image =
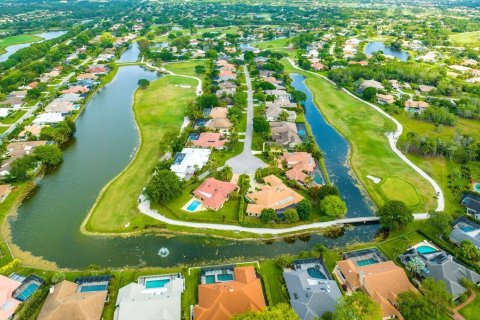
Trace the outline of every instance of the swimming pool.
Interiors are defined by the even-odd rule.
[[[469,225],[460,225],[459,228],[464,232],[469,232],[477,229]]]
[[[157,279],[153,280],[147,280],[145,284],[145,288],[148,289],[159,288],[163,288],[166,284],[170,282],[170,279]]]
[[[479,193],[480,193],[480,183],[475,183],[474,186],[474,190]]]
[[[22,302],[28,299],[40,286],[40,284],[33,282],[29,284],[28,284],[24,290],[15,297],[18,300]]]
[[[437,252],[437,250],[429,246],[428,246],[423,245],[416,248],[417,252],[421,254],[427,254]]]
[[[193,212],[198,208],[201,203],[200,201],[196,200],[195,200],[191,202],[186,209],[187,211],[192,212]]]
[[[309,267],[311,268],[307,268],[307,272],[310,277],[318,279],[326,279],[326,277],[323,272],[319,270],[320,269],[313,267]]]
[[[220,281],[232,281],[233,279],[233,274],[219,274],[218,276],[217,274],[217,279]]]
[[[320,185],[323,185],[324,184],[323,177],[320,173],[321,172],[315,171],[314,178],[314,182]]]
[[[373,258],[369,258],[369,259],[360,260],[356,261],[356,264],[359,266],[365,266],[378,263],[378,260],[377,260]]]
[[[103,291],[107,290],[108,284],[96,284],[92,285],[82,285],[80,288],[80,292],[92,292]]]
[[[212,284],[216,282],[215,279],[215,275],[207,275],[206,277],[205,275],[205,280],[206,284]]]

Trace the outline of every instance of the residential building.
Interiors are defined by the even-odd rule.
[[[227,320],[232,319],[235,315],[242,314],[249,311],[258,312],[263,311],[266,307],[265,301],[260,280],[257,276],[253,266],[245,267],[234,267],[234,279],[231,281],[207,284],[200,284],[198,287],[198,294],[199,300],[197,305],[193,309],[193,320]]]
[[[294,152],[290,153],[286,152],[278,159],[280,168],[285,164],[289,170],[287,170],[285,174],[289,180],[297,181],[302,184],[307,184],[309,180],[309,177],[313,178],[316,168],[316,161],[310,153],[304,152]]]
[[[11,319],[21,301],[17,300],[13,298],[13,292],[22,284],[19,281],[0,275],[0,292],[2,292],[0,299],[0,320],[7,320]]]
[[[409,100],[407,100],[404,105],[405,109],[405,111],[409,112],[420,113],[424,111],[429,105],[427,102],[421,101],[415,101],[411,99]]]
[[[471,215],[475,217],[476,219],[480,219],[480,196],[468,193],[464,193],[460,202],[466,209],[466,213]]]
[[[236,184],[228,182],[218,180],[214,178],[207,178],[201,185],[194,190],[193,194],[202,201],[203,208],[210,209],[216,211],[223,207],[223,205],[228,199],[231,193],[235,191],[238,187]]]
[[[452,226],[452,230],[449,236],[450,241],[458,245],[463,241],[469,241],[473,243],[480,250],[480,225],[469,219],[465,217],[460,217],[453,222]]]
[[[219,133],[211,132],[203,132],[197,137],[199,138],[195,140],[191,140],[191,144],[196,147],[222,149],[225,147],[225,143],[229,141],[230,140],[225,139],[223,134]]]
[[[51,102],[45,107],[45,112],[50,113],[59,113],[63,115],[64,116],[69,115],[74,109],[74,105],[72,102],[55,99]]]
[[[278,99],[274,101],[273,102],[269,101],[266,102],[266,108],[278,107],[283,108],[297,108],[297,104],[293,102],[292,102],[288,99]]]
[[[65,280],[51,287],[50,292],[46,299],[36,320],[57,320],[64,319],[87,320],[101,320],[105,301],[107,297],[107,290],[87,292],[80,291],[79,285],[69,281]]]
[[[62,91],[63,94],[72,93],[86,93],[90,91],[91,90],[87,87],[85,86],[75,85],[67,89],[63,90]]]
[[[282,213],[286,208],[295,207],[297,203],[305,198],[284,184],[282,180],[274,175],[271,175],[264,178],[265,184],[259,189],[261,190],[246,194],[246,196],[248,203],[246,211],[249,216],[259,217],[262,210],[270,208],[275,210],[278,213]]]
[[[183,148],[183,150],[175,155],[174,161],[170,168],[179,178],[187,180],[190,179],[197,170],[201,170],[208,161],[211,153],[211,149],[187,148]]]
[[[84,98],[82,95],[75,93],[66,93],[68,94],[64,94],[57,98],[56,99],[57,101],[66,102],[70,102],[73,104],[77,102],[78,102]],[[74,110],[76,107],[77,106],[74,106]]]
[[[384,319],[392,318],[396,317],[402,319],[400,312],[396,308],[398,295],[403,292],[410,291],[418,291],[410,282],[404,270],[392,261],[382,261],[370,262],[368,259],[364,260],[347,259],[337,262],[334,272],[340,283],[346,287],[347,293],[359,290],[370,296],[374,301],[380,305],[381,314]]]
[[[137,283],[131,283],[124,287],[120,288],[117,298],[115,306],[114,320],[131,320],[135,319],[150,320],[155,320],[159,319],[168,320],[181,320],[181,295],[185,288],[185,279],[179,274],[173,275],[158,275],[144,277],[140,277]]]
[[[210,112],[209,117],[213,119],[226,119],[228,114],[228,108],[220,107],[213,107]]]
[[[361,94],[366,89],[370,87],[372,87],[378,90],[384,90],[384,86],[379,82],[375,80],[371,79],[373,80],[364,80],[358,85],[357,92]]]
[[[30,126],[25,126],[23,131],[20,132],[18,136],[20,140],[28,138],[29,135],[33,136],[38,138],[40,136],[41,132],[42,129],[47,126],[41,125],[28,125]]]
[[[7,145],[6,152],[3,156],[7,157],[4,161],[3,159],[0,169],[0,176],[4,176],[8,175],[11,167],[11,163],[17,159],[24,157],[24,156],[33,154],[35,147],[45,145],[49,143],[46,141],[26,141],[24,142],[12,142]]]
[[[421,92],[424,93],[428,93],[437,88],[434,88],[436,87],[425,85],[419,85],[418,87]]]
[[[33,121],[32,124],[35,125],[42,125],[55,124],[60,122],[64,120],[65,117],[61,113],[57,112],[56,113],[50,112],[52,113],[42,113],[37,116]]]
[[[395,102],[395,100],[394,96],[387,94],[377,94],[376,96],[379,103],[382,104],[391,104]]]
[[[480,275],[455,261],[452,256],[426,241],[424,241],[412,247],[399,257],[404,266],[414,259],[420,260],[426,265],[419,275],[425,277],[431,277],[438,281],[445,282],[447,291],[456,299],[469,290],[462,284],[465,278],[475,284],[480,283]]]
[[[98,77],[94,74],[90,73],[81,73],[83,74],[79,74],[76,78],[78,80],[97,80]]]
[[[271,132],[272,136],[272,140],[277,144],[285,148],[289,149],[294,147],[297,145],[303,143],[299,135],[298,136],[298,131],[295,123],[289,122],[270,122]]]
[[[293,122],[295,121],[297,116],[295,112],[295,111],[286,110],[279,107],[271,107],[267,109],[266,110],[265,115],[267,119],[267,121],[278,121],[285,120],[283,121]]]
[[[323,260],[316,258],[314,259],[303,259],[293,261],[291,268],[284,269],[283,275],[290,298],[290,304],[298,316],[302,320],[311,320],[320,319],[324,312],[335,312],[335,307],[342,294],[336,282],[330,274]]]
[[[105,74],[108,73],[108,69],[106,66],[102,65],[91,65],[86,71],[89,73],[97,75],[101,74]]]
[[[225,133],[229,131],[229,130],[232,126],[232,124],[229,119],[225,118],[214,118],[209,120],[205,123],[205,127],[213,130],[217,130],[223,133]]]
[[[274,96],[276,100],[277,99],[280,99],[291,100],[291,95],[285,90],[279,89],[276,89],[272,90],[266,90],[264,91],[267,96]]]

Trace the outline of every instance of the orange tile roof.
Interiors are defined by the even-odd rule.
[[[223,148],[228,140],[224,139],[222,139],[223,135],[220,133],[208,132],[204,132],[200,134],[198,139],[196,140],[191,141],[191,142],[194,146],[206,148]]]
[[[237,189],[237,185],[232,183],[221,181],[214,178],[208,178],[194,191],[194,195],[202,200],[203,207],[214,209],[212,210],[217,210],[222,207],[222,206],[232,192]]]
[[[288,168],[294,168],[299,171],[314,172],[316,167],[316,163],[311,154],[306,152],[294,152],[290,153],[286,152],[279,158],[279,164],[282,164],[283,161],[286,161]]]
[[[264,310],[266,306],[261,284],[260,280],[255,273],[255,269],[251,266],[246,267],[235,267],[234,272],[235,280],[230,282],[199,285],[199,303],[193,308],[194,320],[229,320],[235,315],[241,314],[250,311],[260,311]]]
[[[396,303],[397,295],[408,290],[413,291],[418,291],[410,282],[407,276],[402,268],[396,265],[391,261],[382,262],[360,267],[353,261],[348,259],[337,262],[337,266],[345,278],[350,288],[354,290],[361,288],[366,293],[381,306],[382,317],[396,316],[401,317],[400,313],[394,306]]]
[[[218,118],[223,119],[227,118],[228,113],[228,109],[227,108],[219,107],[214,107],[216,108],[212,108],[212,109],[209,116],[212,118]]]

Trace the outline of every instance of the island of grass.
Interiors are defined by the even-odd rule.
[[[295,69],[284,59],[285,72],[303,74],[306,78],[306,83],[312,92],[316,106],[321,110],[327,121],[335,127],[349,142],[351,147],[350,162],[354,172],[376,205],[381,206],[388,200],[396,199],[405,201],[408,195],[415,196],[413,200],[408,199],[408,203],[414,212],[425,212],[436,207],[435,194],[433,187],[393,152],[385,135],[385,128],[393,124],[386,118],[374,109],[350,96],[321,77]],[[373,176],[381,179],[384,183],[376,184],[366,176]]]

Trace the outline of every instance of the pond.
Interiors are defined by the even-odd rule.
[[[406,62],[408,59],[409,55],[406,51],[402,50],[397,50],[385,45],[385,43],[383,42],[369,42],[365,48],[364,52],[367,54],[373,54],[374,52],[383,51],[384,55],[391,56],[397,58],[402,61]]]
[[[121,67],[113,81],[92,99],[78,119],[75,139],[64,151],[64,161],[58,169],[47,175],[39,182],[37,187],[18,209],[18,216],[9,218],[13,243],[22,250],[56,263],[60,267],[85,268],[93,264],[106,267],[143,266],[164,266],[202,264],[221,262],[233,258],[249,260],[265,257],[273,257],[288,253],[294,254],[302,250],[310,250],[316,243],[321,242],[328,246],[343,246],[350,243],[371,241],[379,225],[364,225],[348,228],[342,237],[332,239],[316,234],[274,242],[220,240],[204,236],[191,236],[185,235],[170,237],[147,235],[126,238],[120,237],[86,236],[79,231],[80,226],[103,186],[123,169],[129,162],[137,146],[138,138],[131,109],[132,96],[137,87],[137,81],[142,78],[153,80],[157,78],[156,74],[145,70],[138,66]]]
[[[138,55],[139,57],[140,50],[137,43],[135,42],[134,44],[130,45],[130,47],[126,50],[124,52],[121,57],[117,60],[117,62],[122,63],[130,62],[134,62],[138,60]]]
[[[293,80],[291,84],[295,89],[304,92],[307,98],[304,103],[304,107],[306,120],[310,126],[315,140],[323,153],[327,171],[330,179],[338,189],[342,198],[347,203],[347,217],[371,216],[373,213],[372,209],[373,203],[366,194],[359,186],[359,181],[354,177],[349,164],[349,142],[325,120],[322,114],[314,103],[312,93],[305,83],[305,76],[294,73],[290,75]]]
[[[6,52],[5,53],[0,55],[0,62],[6,61],[10,56],[19,50],[28,47],[34,43],[37,43],[35,42],[30,42],[28,43],[13,45],[5,48]],[[42,38],[44,39],[37,42],[40,42],[56,38],[66,33],[66,31],[49,31],[51,32],[46,32],[38,34],[35,35]]]

